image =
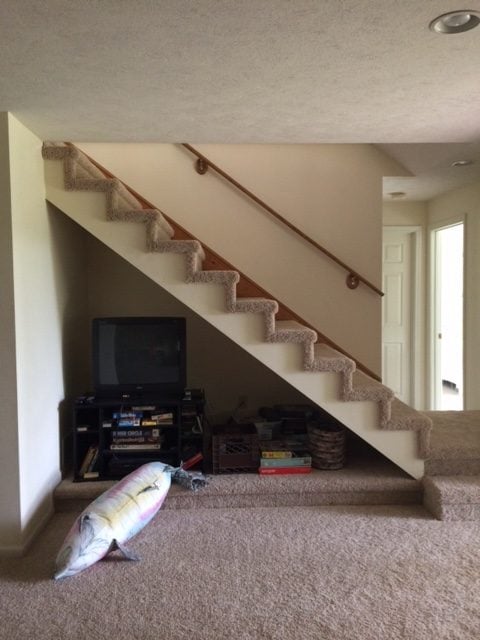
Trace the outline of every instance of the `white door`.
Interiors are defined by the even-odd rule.
[[[383,325],[382,364],[382,382],[394,391],[397,398],[411,405],[413,387],[411,353],[412,349],[412,315],[413,285],[412,278],[413,238],[414,234],[408,229],[384,227],[383,240],[383,286],[384,296],[382,302]]]

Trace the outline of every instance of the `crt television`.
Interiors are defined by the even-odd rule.
[[[120,317],[118,318],[95,318],[92,323],[93,371],[94,393],[100,397],[123,397],[149,395],[170,395],[183,392],[186,386],[186,326],[185,317]]]

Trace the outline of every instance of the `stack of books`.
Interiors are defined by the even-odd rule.
[[[114,426],[111,432],[111,439],[110,450],[114,451],[127,450],[135,451],[136,450],[159,450],[162,446],[163,438],[160,425],[164,426],[172,424],[173,417],[171,413],[161,413],[144,417],[143,412],[138,410],[127,412],[118,412],[113,414]]]
[[[301,447],[297,441],[276,441],[260,442],[260,449],[261,455],[259,473],[263,475],[292,474],[303,474],[311,472],[312,464],[312,459],[310,453],[305,449]]]

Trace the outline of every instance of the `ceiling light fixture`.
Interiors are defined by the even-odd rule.
[[[450,34],[461,33],[477,27],[480,23],[480,16],[478,12],[473,10],[458,10],[442,14],[430,22],[429,28],[433,31],[440,34]]]
[[[402,198],[406,196],[406,192],[400,191],[394,191],[396,192],[391,192],[387,194],[393,199],[398,199]]]
[[[471,160],[458,160],[451,163],[451,167],[463,167],[471,165],[475,163]]]

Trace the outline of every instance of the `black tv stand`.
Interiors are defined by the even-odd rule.
[[[142,464],[155,460],[176,466],[198,453],[204,454],[204,395],[200,389],[175,394],[145,394],[112,398],[98,396],[88,393],[76,399],[74,404],[73,427],[73,463],[74,481],[116,479],[123,477]]]

